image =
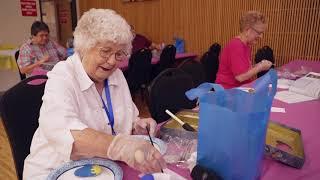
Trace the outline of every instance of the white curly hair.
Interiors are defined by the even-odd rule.
[[[89,49],[95,46],[97,43],[110,42],[118,44],[125,44],[126,46],[125,51],[130,55],[132,47],[131,43],[133,39],[133,35],[132,34],[130,25],[126,21],[126,20],[114,11],[109,9],[94,9],[94,8],[84,13],[78,22],[77,26],[74,32],[74,48],[78,53],[83,54]]]

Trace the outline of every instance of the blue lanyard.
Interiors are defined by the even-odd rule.
[[[108,125],[112,126],[111,127],[112,133],[112,135],[116,135],[116,133],[114,129],[114,116],[112,107],[111,98],[108,82],[108,80],[106,80],[105,83],[105,93],[108,106],[108,108],[106,105],[102,97],[103,96],[100,96],[103,104],[103,107],[108,117],[109,121]]]

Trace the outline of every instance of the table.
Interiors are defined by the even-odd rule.
[[[301,130],[303,143],[304,147],[305,157],[305,162],[302,169],[296,169],[277,162],[273,160],[265,158],[263,164],[262,178],[261,179],[265,180],[288,179],[292,180],[295,179],[320,179],[320,144],[318,139],[319,135],[320,121],[320,99],[316,100],[298,103],[290,104],[285,103],[275,99],[273,102],[273,107],[281,107],[286,109],[286,113],[277,113],[271,112],[270,119],[287,125],[291,127],[297,128]],[[320,61],[311,61],[295,60],[283,66],[283,67],[288,69],[292,72],[299,70],[303,66],[311,68],[315,72],[320,72]]]
[[[0,70],[10,70],[17,71],[18,69],[17,63],[15,58],[15,54],[18,49],[1,49],[0,52]]]
[[[176,53],[175,59],[177,60],[181,60],[189,58],[196,58],[197,56],[197,54],[191,53]],[[123,71],[128,69],[129,59],[128,59],[121,61],[118,65],[119,69],[121,69]],[[151,64],[156,64],[158,63],[160,59],[159,56],[153,56],[151,62]]]
[[[303,179],[320,180],[320,143],[318,139],[320,133],[318,133],[320,128],[320,100],[316,100],[305,102],[292,104],[288,104],[275,99],[272,106],[285,108],[286,113],[279,113],[271,112],[270,118],[271,120],[285,124],[291,127],[297,128],[301,130],[304,147],[305,157],[305,163],[301,169],[296,169],[280,163],[266,157],[263,161],[263,167],[261,177],[262,180],[270,180],[287,179],[294,180]],[[315,72],[320,72],[320,61],[314,62],[311,61],[295,60],[283,66],[293,72],[299,70],[303,66],[311,68]],[[138,172],[123,164],[120,165],[124,171],[124,180],[129,179],[138,179]],[[191,179],[189,170],[177,168],[173,165],[167,166],[172,170],[188,179]]]
[[[122,169],[124,174],[123,180],[140,180],[139,176],[140,172],[128,166],[124,163],[120,162],[118,162],[118,166],[119,164]],[[167,165],[167,168],[171,169],[171,170],[180,175],[189,180],[193,180],[192,179],[189,174],[190,174],[190,171],[187,169],[178,168],[177,166],[168,164],[170,165]]]

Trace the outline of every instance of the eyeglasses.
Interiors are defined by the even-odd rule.
[[[259,31],[251,26],[250,28],[254,30],[259,36],[262,35],[263,35],[264,31]]]
[[[115,56],[115,60],[117,61],[121,61],[127,58],[128,56],[128,54],[124,51],[121,50],[116,52],[112,52],[111,48],[100,48],[99,51],[100,58],[101,57],[108,60],[113,54]]]

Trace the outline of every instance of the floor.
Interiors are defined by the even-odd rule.
[[[0,119],[0,180],[17,180],[14,164],[12,157],[11,149],[5,132],[1,118]],[[134,99],[135,103],[138,108],[140,112],[140,117],[150,117],[150,114],[147,106],[145,101],[142,101],[140,96],[138,94]]]

